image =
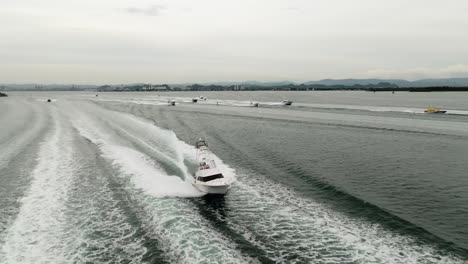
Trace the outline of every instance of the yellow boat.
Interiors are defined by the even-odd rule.
[[[446,110],[442,110],[435,108],[428,108],[423,111],[426,113],[444,113],[448,112]]]

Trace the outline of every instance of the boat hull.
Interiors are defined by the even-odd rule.
[[[443,110],[435,108],[428,108],[423,111],[426,113],[431,113],[438,114],[442,114],[448,112],[445,110]]]
[[[194,183],[192,183],[194,187],[198,189],[199,191],[210,194],[223,194],[227,193],[228,189],[229,189],[229,185],[212,186]]]
[[[425,111],[425,113],[436,114],[444,114],[448,111],[442,110],[437,111],[429,112],[431,111]]]

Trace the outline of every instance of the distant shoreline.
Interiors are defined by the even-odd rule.
[[[45,88],[4,89],[4,91],[68,91],[101,92],[186,92],[209,91],[234,91],[238,92],[247,91],[357,91],[380,92],[468,92],[468,86],[459,87],[457,86],[442,86],[420,87],[397,87],[393,85],[384,85],[380,86],[374,85],[358,85],[348,86],[338,85],[326,86],[322,85],[318,86],[312,85],[295,85],[273,86],[232,86],[210,85],[206,86],[200,85],[195,85],[184,88],[164,86],[159,86],[144,85],[140,86],[104,86],[93,88],[57,88]]]
[[[367,89],[345,88],[333,89],[335,88],[322,88],[300,89],[287,89],[283,88],[265,89],[243,89],[239,90],[225,89],[199,89],[195,90],[185,89],[177,89],[155,90],[143,90],[137,89],[133,90],[127,89],[104,90],[90,89],[85,89],[81,90],[77,89],[10,89],[5,91],[22,92],[149,92],[199,92],[203,91],[234,92],[270,91],[274,92],[277,91],[311,91],[309,92],[318,91],[356,91],[379,92],[416,92],[420,93],[435,92],[468,92],[468,87],[406,87],[402,88],[371,88]],[[0,92],[0,97],[6,97],[6,94]]]
[[[0,84],[0,91],[64,91],[117,92],[128,91],[126,92],[136,91],[140,92],[149,91],[163,92],[168,91],[334,91],[347,90],[370,91],[374,92],[381,91],[437,92],[463,92],[468,91],[468,78],[453,78],[423,79],[411,81],[400,79],[354,79],[325,79],[314,81],[299,82],[289,81],[274,81],[266,82],[250,80],[251,81],[215,82],[209,82],[161,83],[142,82],[113,84],[109,83],[93,84],[67,84],[51,83],[47,84],[33,83],[6,83]]]
[[[96,92],[172,92],[176,91],[185,92],[208,91],[236,91],[240,92],[245,91],[358,91],[381,92],[394,92],[398,91],[400,92],[404,91],[411,92],[468,92],[468,87],[452,87],[448,86],[426,87],[376,87],[373,85],[362,86],[364,85],[343,86],[339,85],[331,86],[314,86],[298,85],[276,86],[268,87],[270,86],[245,86],[241,87],[237,86],[223,86],[215,85],[205,86],[198,85],[187,88],[189,89],[164,87],[166,89],[154,88],[156,89],[141,87],[143,88],[125,87],[118,87],[114,89],[97,89]]]
[[[449,87],[444,86],[440,87],[408,87],[392,89],[370,89],[369,91],[383,92],[384,91],[398,91],[419,92],[468,92],[468,87]]]

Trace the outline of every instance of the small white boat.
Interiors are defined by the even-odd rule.
[[[196,159],[198,163],[198,169],[194,175],[194,180],[193,184],[199,191],[210,194],[225,194],[228,190],[230,186],[230,183],[225,177],[222,173],[217,167],[215,162],[212,157],[211,153],[205,140],[199,139],[196,144],[197,154]]]
[[[171,106],[175,106],[176,104],[175,100],[168,100],[168,105]]]
[[[199,100],[203,100],[206,101],[207,99],[207,98],[203,96],[199,96]]]
[[[250,104],[250,106],[255,107],[259,107],[259,102],[253,101],[251,101]]]
[[[283,100],[282,103],[282,105],[288,106],[292,105],[293,102],[290,100]]]

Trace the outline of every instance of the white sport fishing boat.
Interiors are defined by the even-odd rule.
[[[206,193],[213,194],[225,194],[228,190],[230,186],[229,182],[217,167],[211,153],[205,140],[199,139],[196,143],[197,155],[196,159],[198,163],[198,169],[194,175],[195,181],[194,179],[193,185],[199,190]]]

